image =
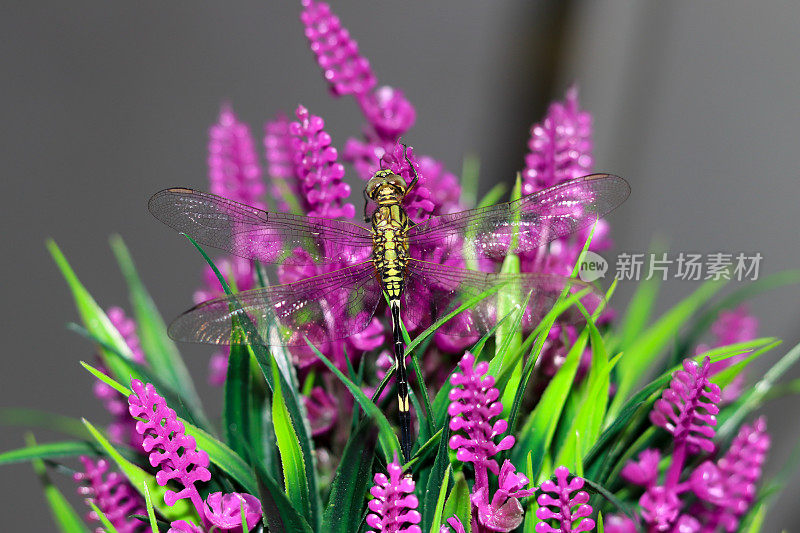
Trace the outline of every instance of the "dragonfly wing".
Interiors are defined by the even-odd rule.
[[[356,334],[364,329],[374,314],[381,296],[381,291],[373,263],[369,261],[291,283],[246,291],[230,296],[213,299],[200,304],[182,314],[170,325],[169,335],[176,340],[213,344],[231,344],[232,320],[246,314],[255,326],[232,342],[236,343],[299,346],[306,346],[305,337],[318,347],[326,342]]]
[[[317,264],[348,263],[360,262],[369,257],[372,247],[372,233],[367,227],[343,221],[275,212],[268,212],[212,194],[185,188],[173,188],[158,192],[150,200],[148,206],[150,211],[156,218],[180,232],[187,234],[202,244],[218,248],[248,259],[255,259],[265,263],[281,264],[290,256],[300,257],[293,251],[299,247],[307,250],[308,256],[302,254],[301,260]]]
[[[457,250],[463,258],[502,257],[511,253],[529,252],[559,237],[567,235],[588,226],[620,205],[630,195],[630,187],[623,178],[605,174],[596,174],[572,180],[510,202],[487,207],[433,217],[408,230],[409,241],[417,256],[425,257],[424,250],[441,249]]]
[[[412,259],[409,263],[408,287],[403,304],[405,311],[404,320],[415,326],[427,327],[468,300],[494,288],[499,289],[472,307],[445,323],[440,330],[445,334],[459,337],[478,336],[486,332],[505,314],[514,309],[520,309],[529,293],[530,295],[523,319],[525,325],[536,325],[552,307],[565,288],[571,294],[587,289],[588,293],[580,301],[590,313],[602,302],[604,296],[592,286],[579,280],[551,274],[538,273],[509,274],[480,272]],[[581,322],[584,316],[573,306],[560,318],[569,322]],[[415,294],[415,291],[423,291],[422,295]]]

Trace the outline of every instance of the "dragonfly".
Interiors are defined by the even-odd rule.
[[[442,324],[438,330],[447,335],[478,338],[497,323],[501,309],[522,309],[530,321],[541,319],[565,290],[582,290],[596,303],[603,298],[594,287],[573,278],[535,272],[517,274],[477,271],[466,266],[488,259],[499,260],[510,254],[531,253],[555,239],[589,226],[621,204],[631,192],[625,179],[609,174],[595,174],[571,180],[510,202],[432,217],[413,224],[402,203],[420,180],[412,164],[413,178],[411,184],[389,169],[379,169],[367,183],[363,196],[375,206],[367,226],[349,221],[262,210],[215,195],[184,187],[166,189],[153,195],[147,207],[156,218],[199,243],[266,264],[287,265],[323,269],[324,273],[288,283],[253,289],[205,301],[183,313],[169,327],[169,335],[176,340],[222,345],[236,343],[294,346],[322,345],[362,332],[374,317],[381,303],[387,300],[392,328],[401,449],[407,461],[412,451],[408,380],[400,320],[409,330],[430,326],[453,311],[462,302],[478,298],[479,302]],[[235,319],[245,312],[254,327],[233,334]]]

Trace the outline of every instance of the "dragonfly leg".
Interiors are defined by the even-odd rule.
[[[404,160],[408,163],[412,173],[413,173],[414,177],[412,181],[409,185],[406,190],[406,194],[417,184],[419,177],[415,167],[410,160],[407,155],[407,151],[408,147],[406,144],[401,143],[404,149]]]
[[[412,441],[411,434],[411,424],[408,379],[405,361],[405,355],[404,348],[400,326],[400,312],[399,301],[392,301],[390,305],[391,309],[392,319],[395,363],[397,367],[397,389],[400,431],[400,440],[402,452],[406,461],[410,460],[411,456]]]

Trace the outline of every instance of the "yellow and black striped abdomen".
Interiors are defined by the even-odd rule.
[[[395,300],[400,298],[405,287],[405,271],[408,261],[408,240],[406,235],[409,225],[408,217],[398,202],[388,202],[379,206],[372,215],[373,235],[373,259],[381,280],[383,287],[390,299]]]

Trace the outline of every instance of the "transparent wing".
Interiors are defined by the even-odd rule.
[[[317,264],[350,263],[360,262],[370,256],[372,245],[372,233],[365,227],[344,221],[265,211],[212,194],[185,188],[173,188],[158,192],[150,200],[148,206],[151,213],[158,219],[178,231],[189,235],[202,244],[221,249],[242,257],[268,263],[281,264],[298,246],[308,251],[308,257],[301,258],[296,256],[294,260],[303,260]]]
[[[408,230],[409,244],[417,250],[445,249],[459,251],[463,258],[502,257],[511,253],[529,252],[559,237],[567,235],[588,226],[620,205],[630,195],[630,186],[623,178],[605,174],[596,174],[576,179],[521,198],[516,201],[450,214],[432,217]],[[512,246],[515,234],[518,242]],[[424,253],[415,255],[424,257]]]
[[[346,337],[362,331],[373,316],[381,295],[381,290],[373,263],[369,261],[321,275],[308,278],[292,283],[245,291],[229,297],[223,297],[203,302],[179,316],[169,327],[169,335],[176,340],[214,344],[231,344],[232,319],[245,313],[255,325],[255,331],[249,331],[234,343],[298,346],[306,346],[304,336],[318,347],[328,341]]]
[[[458,315],[443,325],[441,330],[444,334],[460,337],[478,336],[488,331],[500,318],[513,309],[520,309],[529,293],[531,294],[523,319],[524,326],[536,325],[553,306],[564,288],[573,294],[588,288],[588,292],[580,301],[590,313],[603,301],[603,295],[590,285],[578,280],[551,274],[537,273],[509,274],[480,272],[412,259],[409,263],[407,287],[401,307],[404,324],[409,328],[426,327],[455,309],[467,300],[494,287],[499,287],[497,292],[484,299],[467,312]],[[560,318],[569,322],[579,322],[583,320],[582,314],[573,306]]]

